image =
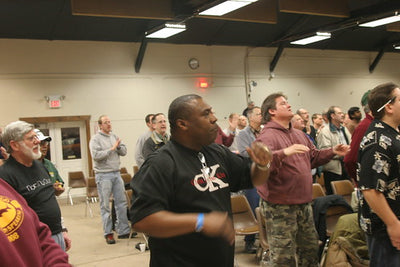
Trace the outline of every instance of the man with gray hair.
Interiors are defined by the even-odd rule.
[[[327,148],[331,148],[339,144],[349,145],[351,141],[351,135],[347,128],[342,125],[344,121],[344,114],[339,106],[331,106],[328,110],[327,114],[329,122],[328,126],[323,128],[319,134],[317,139],[318,147],[321,149]],[[344,167],[343,158],[342,156],[337,156],[327,163],[328,164],[323,165],[324,180],[325,184],[326,192],[328,195],[333,194],[333,190],[331,184],[332,181],[335,181],[348,179],[348,175]]]
[[[10,155],[9,159],[0,168],[0,177],[13,187],[15,190],[25,198],[31,208],[35,211],[42,222],[48,225],[52,233],[52,237],[66,252],[71,246],[71,242],[67,234],[66,228],[62,228],[61,217],[61,212],[55,196],[55,189],[48,173],[42,163],[37,160],[41,157],[40,146],[40,142],[32,124],[22,121],[16,121],[6,125],[3,135],[3,143],[7,151]]]
[[[154,116],[154,114],[147,114],[145,118],[146,125],[148,128],[148,130],[139,137],[136,144],[135,151],[135,157],[136,165],[140,168],[144,161],[145,160],[143,156],[142,149],[143,151],[143,146],[146,141],[152,134],[154,130],[152,120]]]
[[[251,144],[255,141],[259,134],[261,130],[261,119],[262,121],[261,111],[260,107],[255,106],[254,108],[249,110],[247,113],[249,120],[249,125],[243,130],[235,137],[235,141],[237,142],[237,146],[239,154],[245,157],[250,157],[246,149],[246,148],[251,147]],[[244,193],[254,213],[255,213],[255,209],[259,206],[259,202],[260,198],[255,187],[250,189],[244,189]],[[256,253],[257,247],[254,245],[255,241],[255,235],[245,235],[245,251],[248,253]]]
[[[243,110],[242,115],[247,117],[247,113],[250,109],[254,108],[255,104],[254,101],[249,101],[248,104],[248,106]]]

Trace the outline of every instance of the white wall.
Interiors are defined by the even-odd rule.
[[[364,92],[380,83],[391,81],[399,84],[400,64],[400,55],[392,53],[385,54],[372,75],[367,69],[377,54],[363,52],[296,49],[285,49],[275,70],[275,78],[269,81],[269,63],[275,54],[275,48],[258,48],[188,45],[148,44],[140,73],[134,73],[135,60],[140,44],[135,43],[19,40],[1,39],[0,44],[0,79],[1,107],[0,126],[4,127],[8,123],[21,117],[87,115],[92,115],[91,132],[99,115],[107,114],[112,118],[114,131],[124,140],[128,147],[128,156],[122,159],[122,164],[130,170],[134,162],[134,149],[137,137],[145,131],[144,116],[148,113],[162,112],[167,113],[169,103],[176,97],[183,94],[194,93],[202,95],[214,108],[223,128],[227,125],[225,118],[232,112],[241,113],[246,104],[244,65],[248,61],[249,71],[249,80],[254,80],[258,84],[252,92],[252,98],[259,106],[266,96],[273,92],[281,91],[288,95],[293,111],[303,106],[311,112],[319,112],[331,105],[339,105],[345,110],[354,105],[360,106],[360,98]],[[46,95],[66,95],[62,109],[49,109],[44,99]],[[212,81],[212,87],[205,90],[198,89],[197,82],[202,77]],[[188,66],[188,60],[195,56],[200,62],[199,70],[191,70]]]

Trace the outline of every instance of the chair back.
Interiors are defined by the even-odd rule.
[[[267,236],[266,225],[266,221],[265,217],[261,214],[261,208],[259,207],[258,206],[255,210],[257,220],[258,224],[259,232],[259,238],[260,244],[263,250],[263,252],[269,248]]]
[[[129,173],[121,173],[121,177],[123,180],[125,185],[126,184],[130,184],[132,177]]]
[[[322,187],[323,188],[325,188],[324,174],[322,173],[321,172],[320,176],[317,177],[316,182],[320,184]]]
[[[132,204],[132,200],[133,190],[131,189],[127,190],[125,190],[126,199],[127,199],[128,208],[129,210]]]
[[[332,189],[334,194],[341,195],[345,198],[345,199],[349,204],[351,201],[351,197],[354,190],[354,187],[352,183],[348,180],[340,180],[338,181],[332,181],[331,183]]]
[[[88,177],[87,180],[87,185],[86,189],[87,193],[87,197],[91,198],[96,197],[98,197],[98,193],[97,186],[95,179],[95,177]]]
[[[69,172],[68,175],[68,186],[71,188],[82,188],[86,187],[86,182],[85,177],[82,171],[78,171],[74,172]]]
[[[134,175],[139,171],[139,167],[136,165],[133,166],[133,171]]]
[[[256,219],[246,197],[243,195],[236,195],[231,197],[231,203],[233,218],[234,228],[237,235],[246,235],[255,234],[259,232],[258,228],[258,224]]]
[[[312,199],[314,199],[318,197],[321,197],[326,195],[323,188],[322,187],[319,183],[313,183],[312,188],[312,195],[313,193]]]

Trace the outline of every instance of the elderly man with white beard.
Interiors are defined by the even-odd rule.
[[[61,222],[61,212],[54,193],[53,183],[47,171],[41,162],[37,161],[41,157],[40,146],[40,142],[32,124],[22,121],[15,121],[6,126],[2,136],[3,144],[10,155],[9,159],[0,167],[0,177],[13,187],[15,190],[25,198],[28,204],[37,214],[41,222],[45,223],[50,228],[53,238],[61,247],[66,252],[71,246],[71,241],[68,236],[66,228],[63,228]]]

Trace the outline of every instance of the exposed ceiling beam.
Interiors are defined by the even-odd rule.
[[[175,18],[172,5],[172,0],[112,0],[71,0],[72,14],[86,16],[108,17],[131,18],[148,19],[171,20]],[[248,6],[220,17],[216,16],[200,16],[205,18],[249,22],[276,24],[277,22],[277,4],[276,0],[261,0]]]
[[[271,60],[269,71],[270,69],[270,75],[272,75],[281,55],[283,51],[284,47],[283,43],[281,43],[278,47],[277,51],[276,52],[272,61]]]
[[[260,0],[247,6],[227,14],[223,16],[199,16],[204,18],[227,20],[248,22],[260,23],[277,24],[277,4],[276,0]]]
[[[71,0],[72,14],[77,15],[89,16],[106,17],[132,18],[149,19],[172,20],[175,16],[172,10],[172,0],[111,0]]]
[[[382,57],[385,52],[385,48],[381,48],[377,55],[372,63],[369,68],[369,72],[372,73],[380,61]]]
[[[351,16],[348,8],[348,0],[336,0],[332,1],[322,0],[279,0],[279,8],[281,12],[314,15],[334,17],[341,17],[345,18]]]
[[[393,23],[386,25],[386,29],[387,31],[396,32],[400,32],[400,22],[395,22],[397,23]]]
[[[137,57],[135,63],[135,72],[138,73],[140,72],[140,70],[143,60],[146,51],[147,45],[147,39],[144,37],[143,37],[140,48],[139,49]]]

